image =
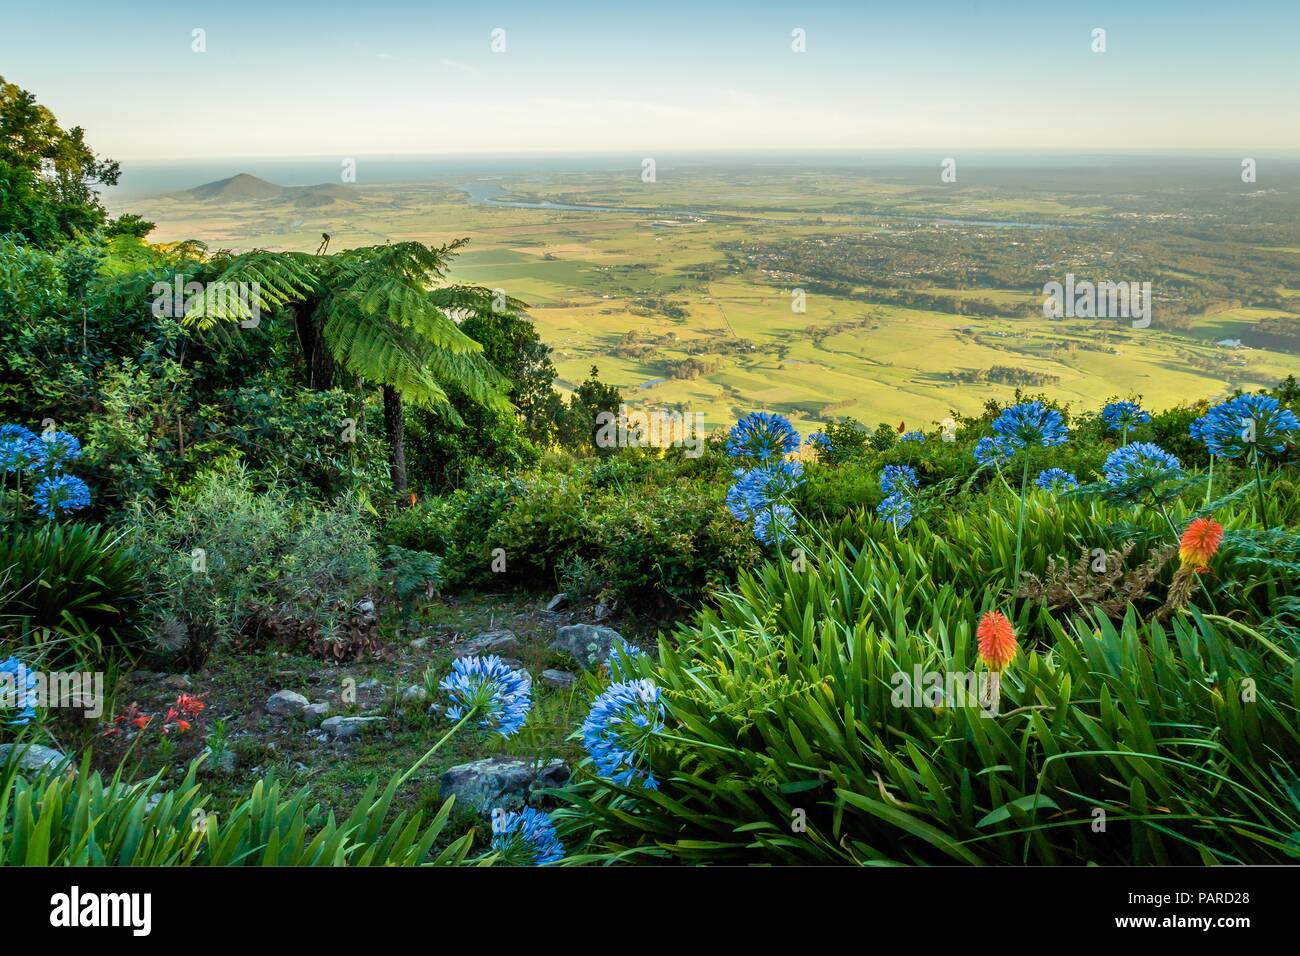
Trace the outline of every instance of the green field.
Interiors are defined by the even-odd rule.
[[[622,207],[618,212],[529,209],[469,203],[459,180],[353,187],[354,196],[307,209],[279,201],[198,201],[184,196],[134,201],[124,206],[157,222],[156,242],[200,238],[211,247],[315,250],[326,231],[333,248],[411,239],[438,244],[465,235],[472,243],[456,262],[452,279],[500,289],[524,301],[553,355],[562,388],[584,380],[593,364],[634,403],[690,408],[716,427],[757,406],[787,413],[805,430],[842,416],[928,428],[951,412],[974,413],[988,398],[1011,399],[1015,384],[953,378],[1002,366],[1041,376],[1040,390],[1080,407],[1095,408],[1112,396],[1139,395],[1155,408],[1274,382],[1300,370],[1300,356],[1263,348],[1228,349],[1213,344],[1222,338],[1249,341],[1254,325],[1266,317],[1297,317],[1294,273],[1271,284],[1284,308],[1243,305],[1231,271],[1163,225],[1171,198],[1153,194],[1134,212],[1132,195],[1109,199],[1048,188],[971,187],[952,194],[885,175],[873,177],[822,170],[772,173],[696,170],[644,184],[635,175],[585,174],[500,181],[514,198]],[[1088,264],[1134,248],[1124,232],[1134,218],[1143,224],[1141,257],[1159,288],[1176,290],[1169,306],[1185,313],[1180,327],[1139,329],[1094,319],[1047,320],[1041,316],[1041,275],[1087,274]],[[1004,265],[1020,256],[1036,275],[1009,286],[991,283],[980,261],[986,252]],[[833,285],[807,269],[807,257],[784,266],[786,250],[838,249],[831,267]],[[1266,246],[1245,246],[1271,262],[1292,263],[1294,248],[1283,238]],[[896,259],[878,269],[855,266],[856,257],[873,255],[877,237]],[[887,300],[901,290],[944,299],[944,307]],[[699,364],[688,377],[673,377],[676,365],[692,358]],[[991,314],[960,314],[951,303],[985,307]],[[804,310],[796,312],[792,290],[805,289]]]

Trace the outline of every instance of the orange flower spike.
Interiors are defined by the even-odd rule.
[[[1199,573],[1208,570],[1208,562],[1218,550],[1224,535],[1224,528],[1210,517],[1193,520],[1181,537],[1179,553],[1181,562],[1184,566],[1194,567]]]
[[[1000,672],[1010,664],[1017,651],[1017,640],[1012,624],[1000,611],[990,610],[983,615],[978,625],[977,632],[980,659],[991,669]]]

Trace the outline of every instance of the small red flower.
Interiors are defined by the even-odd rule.
[[[132,723],[140,729],[143,730],[147,727],[153,718],[149,715],[142,714],[134,719]]]
[[[205,705],[202,700],[198,697],[183,693],[178,696],[175,704],[176,708],[184,715],[191,718],[195,717],[204,709]]]
[[[1012,624],[1000,611],[990,610],[983,615],[978,625],[977,632],[980,659],[991,669],[1000,672],[1008,666],[1017,652],[1017,640]]]

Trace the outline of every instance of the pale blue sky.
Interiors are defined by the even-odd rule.
[[[1242,153],[1300,149],[1300,2],[1275,0],[1237,2],[937,2],[853,3],[692,2],[598,3],[296,2],[77,2],[0,0],[0,74],[35,93],[67,125],[83,125],[97,151],[116,158],[515,151],[882,148],[1107,150],[1218,149]],[[806,30],[807,53],[791,52],[791,30]],[[1091,31],[1106,29],[1107,53],[1092,53]],[[492,29],[505,29],[506,52],[490,52]],[[194,28],[206,30],[207,53],[191,51]]]

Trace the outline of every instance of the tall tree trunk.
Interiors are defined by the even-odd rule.
[[[333,359],[324,340],[322,328],[317,319],[317,303],[307,302],[297,306],[295,310],[295,326],[307,369],[307,386],[314,390],[326,390],[333,386],[335,369]]]
[[[390,474],[394,492],[397,497],[399,506],[404,505],[407,491],[407,478],[404,445],[404,416],[401,396],[395,388],[386,384],[382,389],[383,397],[385,430],[390,449]]]

